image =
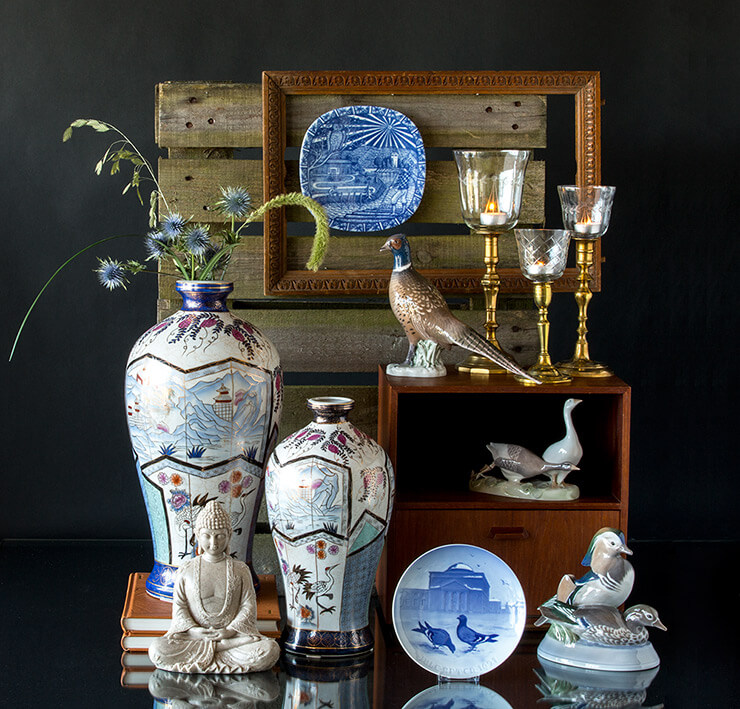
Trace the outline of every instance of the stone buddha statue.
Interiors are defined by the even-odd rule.
[[[250,571],[245,563],[232,559],[227,553],[232,531],[230,518],[219,502],[210,501],[196,519],[195,532],[201,553],[183,564],[178,571],[173,599],[172,623],[168,632],[154,641],[149,650],[150,659],[159,669],[187,673],[239,673],[263,671],[274,666],[281,652],[276,641],[261,635],[256,628],[256,597]]]

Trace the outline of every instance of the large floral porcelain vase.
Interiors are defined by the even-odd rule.
[[[374,646],[368,618],[370,597],[391,513],[394,488],[392,465],[382,447],[346,420],[354,400],[340,397],[321,397],[308,400],[315,420],[279,444],[270,457],[265,476],[268,514],[282,572],[286,598],[287,622],[283,638],[285,648],[293,652],[326,655],[346,655],[367,652]]]
[[[234,533],[231,543],[231,554],[251,566],[251,550],[257,514],[263,493],[265,461],[275,443],[282,402],[282,378],[277,349],[258,329],[229,312],[225,300],[234,287],[230,282],[178,281],[176,287],[183,299],[182,308],[143,334],[131,350],[126,371],[125,393],[129,431],[153,538],[154,566],[145,586],[151,595],[171,600],[176,568],[198,553],[193,524],[209,500],[219,500],[230,514]]]

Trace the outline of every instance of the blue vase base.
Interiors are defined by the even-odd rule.
[[[317,656],[341,656],[358,655],[373,652],[373,636],[369,626],[360,629],[345,631],[326,631],[306,629],[298,629],[288,625],[284,631],[282,639],[284,647],[287,651],[298,654]]]

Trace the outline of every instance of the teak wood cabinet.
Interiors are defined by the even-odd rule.
[[[538,617],[537,606],[553,594],[564,572],[579,575],[587,570],[580,563],[594,533],[605,525],[627,531],[630,412],[631,388],[618,378],[576,379],[570,385],[521,386],[508,374],[475,379],[451,370],[446,378],[430,379],[387,377],[382,366],[379,371],[378,441],[389,453],[396,475],[396,497],[385,550],[377,578],[378,590],[385,618],[390,621],[392,598],[399,578],[410,563],[423,552],[443,544],[466,543],[488,549],[509,563],[524,586],[529,624]],[[573,471],[566,480],[580,486],[581,498],[566,502],[523,501],[468,491],[469,476],[492,461],[485,445],[491,442],[519,444],[540,455],[549,445],[565,436],[562,406],[570,396],[583,401],[573,411],[573,421],[584,451],[579,471]]]

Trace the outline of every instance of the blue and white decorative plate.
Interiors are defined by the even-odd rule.
[[[512,569],[497,556],[483,549],[470,545],[454,544],[435,548],[418,557],[404,572],[395,591],[392,610],[393,624],[400,643],[409,656],[423,668],[437,675],[453,679],[462,679],[476,677],[492,670],[506,660],[519,643],[526,621],[526,607],[523,589]]]
[[[429,688],[417,694],[404,705],[403,709],[512,709],[511,704],[493,690],[475,683],[458,682],[440,684]]]
[[[426,171],[426,159],[422,138],[415,124],[403,114],[390,108],[358,105],[338,108],[323,114],[312,123],[304,136],[299,159],[300,180],[303,193],[321,203],[326,209],[331,227],[340,230],[359,232],[378,231],[394,227],[409,219],[419,206],[424,190]]]

